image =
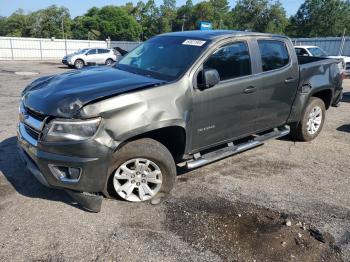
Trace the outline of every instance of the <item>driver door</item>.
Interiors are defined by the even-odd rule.
[[[236,138],[242,137],[255,132],[255,120],[257,113],[258,100],[256,87],[258,83],[258,79],[253,74],[251,54],[249,50],[249,46],[247,41],[235,41],[218,48],[211,54],[203,64],[203,68],[217,69],[220,77],[220,82],[216,85],[205,90],[195,89],[193,95],[193,111],[191,117],[191,152],[199,151],[208,147],[230,141]],[[197,81],[201,81],[201,70],[197,76]]]
[[[91,49],[86,53],[86,57],[85,60],[87,64],[94,64],[98,63],[98,57],[97,50],[95,49]]]

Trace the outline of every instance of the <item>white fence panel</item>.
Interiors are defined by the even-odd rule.
[[[110,47],[112,48],[118,46],[123,49],[129,51],[133,49],[141,43],[137,42],[113,41],[109,43],[105,41],[84,40],[58,39],[25,38],[13,37],[0,37],[0,60],[55,60],[60,59],[67,54],[73,53],[83,48],[99,47],[104,48]]]

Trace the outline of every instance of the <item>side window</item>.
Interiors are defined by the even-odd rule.
[[[221,80],[225,80],[239,77],[249,75],[251,74],[251,64],[248,46],[245,42],[236,42],[222,47],[213,53],[204,64],[204,68],[210,68],[215,69],[218,71]]]
[[[109,50],[105,49],[98,49],[98,54],[102,54],[109,53]]]
[[[92,49],[88,51],[87,54],[88,55],[96,54],[96,49]]]
[[[297,56],[308,56],[308,54],[306,50],[302,48],[296,48],[296,52]]]
[[[262,63],[263,69],[264,72],[281,68],[285,66],[289,63],[289,56],[287,48],[284,42],[280,41],[272,40],[258,40],[259,49],[260,49]]]

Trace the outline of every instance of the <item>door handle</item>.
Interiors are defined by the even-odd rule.
[[[248,86],[250,87],[247,87],[244,91],[245,95],[246,94],[254,93],[256,91],[256,87],[252,86]]]
[[[298,80],[297,79],[290,77],[288,78],[283,82],[288,83],[294,83]]]

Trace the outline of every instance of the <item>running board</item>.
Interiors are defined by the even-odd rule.
[[[195,158],[191,160],[187,161],[186,165],[188,169],[193,169],[216,161],[238,153],[248,150],[261,145],[268,140],[277,138],[282,137],[290,133],[290,129],[287,125],[282,127],[273,129],[271,132],[266,133],[262,135],[257,135],[253,138],[247,142],[235,145],[232,142],[227,144],[227,147],[211,152],[201,155],[199,153],[195,154]]]

